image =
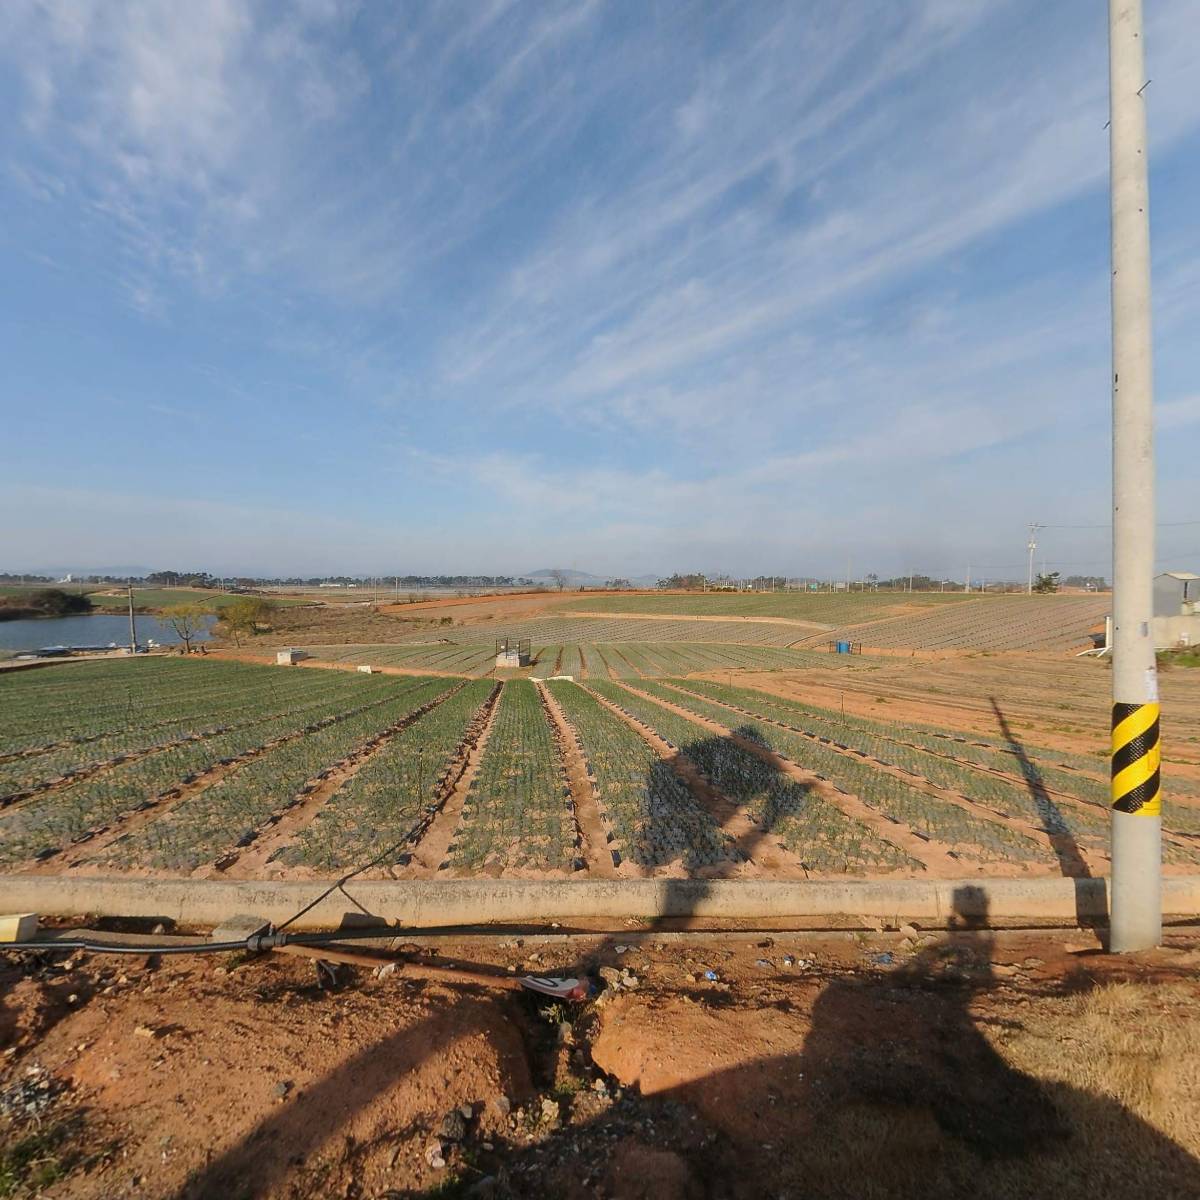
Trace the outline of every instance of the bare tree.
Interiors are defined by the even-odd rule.
[[[185,652],[190,654],[192,643],[204,629],[206,620],[212,615],[211,610],[202,604],[194,603],[187,603],[168,606],[162,610],[162,617],[172,628],[185,646]]]
[[[567,572],[561,569],[554,569],[550,571],[550,575],[557,588],[560,592],[564,590],[568,580]]]

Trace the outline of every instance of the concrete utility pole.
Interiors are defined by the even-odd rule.
[[[1028,563],[1028,575],[1027,594],[1032,595],[1033,591],[1033,569],[1034,555],[1037,548],[1037,541],[1036,539],[1037,531],[1044,526],[1032,522],[1029,526],[1030,534],[1027,546],[1029,556]]]
[[[1122,953],[1156,946],[1161,939],[1161,818],[1159,709],[1154,640],[1152,635],[1155,498],[1149,225],[1142,0],[1110,0],[1110,129],[1113,476],[1113,543],[1112,878],[1110,905],[1110,950]]]
[[[134,608],[133,587],[130,583],[128,586],[128,609],[130,632],[130,654],[135,656],[137,647],[135,617]]]

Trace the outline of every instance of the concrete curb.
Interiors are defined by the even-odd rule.
[[[336,890],[293,926],[298,929],[333,928],[366,912],[390,922],[418,928],[495,923],[541,924],[575,918],[705,917],[738,920],[838,916],[909,919],[945,925],[952,916],[1001,919],[1032,918],[1093,922],[1107,919],[1107,880],[1039,878],[1033,879],[784,881],[702,880],[545,881],[489,879],[350,882],[347,895]],[[210,927],[237,913],[253,913],[278,924],[318,897],[330,881],[249,881],[0,875],[0,912],[33,911],[47,916],[98,915],[169,919],[184,925]],[[1166,877],[1163,891],[1164,911],[1177,916],[1200,916],[1200,878]]]

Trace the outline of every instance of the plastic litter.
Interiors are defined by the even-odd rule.
[[[703,974],[703,978],[708,981],[718,981],[718,974],[714,970],[708,969]]]
[[[587,998],[591,992],[591,985],[589,979],[531,976],[523,976],[518,979],[521,986],[528,990],[562,999],[581,1000]]]

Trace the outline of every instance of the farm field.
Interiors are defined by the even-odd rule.
[[[596,613],[714,617],[768,617],[815,623],[831,628],[911,611],[977,603],[987,597],[976,594],[929,592],[851,592],[826,593],[804,592],[720,593],[696,593],[624,596],[618,593],[573,601],[563,606],[579,612]]]
[[[503,873],[506,868],[558,871],[583,865],[578,850],[581,844],[563,768],[539,690],[530,681],[518,680],[503,685],[492,728],[450,848],[448,866],[464,873]]]
[[[871,670],[844,672],[833,679],[811,673],[802,676],[746,671],[740,679],[745,686],[834,709],[913,724],[998,735],[1006,723],[1027,743],[1061,748],[1106,769],[1109,741],[1111,666],[1106,659],[1024,655],[983,654],[942,660],[880,656]],[[1166,779],[1189,777],[1200,785],[1200,672],[1185,669],[1159,672]],[[714,682],[728,682],[728,676],[717,672],[706,674]]]
[[[1111,600],[1107,595],[995,596],[929,593],[778,594],[744,595],[609,595],[566,599],[549,595],[458,600],[448,607],[390,606],[379,609],[339,605],[286,610],[275,615],[273,633],[254,642],[265,649],[288,645],[313,649],[322,657],[331,657],[333,647],[378,647],[419,644],[441,642],[490,648],[500,635],[529,640],[537,647],[577,646],[589,673],[584,646],[681,643],[769,647],[825,652],[830,641],[847,640],[881,656],[908,654],[949,658],[988,653],[1071,653],[1092,645],[1091,632],[1101,628]],[[619,611],[578,611],[579,606],[615,606]],[[751,670],[756,660],[740,656],[735,664]],[[638,615],[635,606],[652,606],[654,613]],[[619,661],[613,673],[619,677],[627,668]]]
[[[679,641],[720,642],[784,647],[808,637],[820,628],[763,621],[706,621],[682,619],[655,619],[548,616],[538,620],[510,621],[495,625],[496,635],[506,635],[545,644],[560,643],[658,642]],[[453,629],[451,635],[464,639],[468,636],[486,637],[488,631],[482,622]]]
[[[773,670],[823,668],[838,671],[868,665],[862,656],[834,655],[824,651],[729,643],[698,643],[677,641],[664,643],[630,642],[608,643],[533,643],[531,676],[538,680],[562,674],[590,678],[658,677],[716,670]],[[368,665],[481,677],[491,672],[495,661],[494,643],[472,644],[448,640],[360,645],[327,645],[306,647],[306,653],[317,660],[350,665]]]
[[[186,663],[154,658],[146,661],[111,660],[59,670],[11,674],[0,678],[0,704],[26,715],[19,732],[6,740],[3,764],[6,792],[0,799],[0,863],[81,861],[106,853],[114,839],[124,842],[118,861],[125,866],[174,865],[205,854],[214,859],[246,838],[249,826],[267,822],[296,800],[306,786],[407,714],[413,701],[453,688],[453,681],[332,675],[319,677],[224,662]],[[126,731],[136,727],[140,714],[146,714],[145,735],[139,743]]]
[[[593,684],[594,688],[646,725],[662,733],[691,761],[695,755],[708,780],[741,798],[766,828],[782,825],[786,834],[790,819],[812,817],[791,791],[792,785],[783,771],[769,769],[748,747],[754,745],[772,750],[829,787],[826,806],[844,817],[835,797],[850,795],[885,818],[870,843],[862,842],[869,827],[860,828],[853,842],[844,834],[836,840],[843,855],[841,871],[868,875],[903,863],[899,842],[933,844],[931,856],[904,864],[926,869],[955,864],[962,870],[966,860],[992,865],[1050,863],[1050,852],[1031,839],[912,786],[909,782],[818,744],[804,745],[766,730],[761,723],[737,719],[737,715],[697,701],[683,703],[686,714],[671,710],[676,693],[645,684],[633,691],[617,685]],[[813,854],[798,837],[789,848],[804,856]],[[879,835],[889,825],[896,826],[894,839]],[[696,716],[712,720],[716,729],[698,724]],[[807,869],[828,870],[829,866],[815,860]],[[736,732],[736,741],[725,735]]]
[[[858,671],[762,675],[772,687],[672,674],[668,654],[708,648],[679,642],[653,647],[653,674],[597,677],[588,661],[610,662],[611,645],[568,646],[554,654],[586,669],[580,682],[297,670],[210,659],[105,660],[0,675],[0,708],[11,716],[0,733],[0,869],[17,871],[253,877],[333,876],[378,858],[371,871],[399,878],[487,875],[636,876],[640,875],[813,876],[1103,873],[1107,868],[1106,763],[1095,755],[1031,737],[1022,719],[982,733],[880,710],[846,712],[818,699],[845,681],[873,687]],[[1183,757],[1168,780],[1164,851],[1169,871],[1200,868],[1200,772]],[[788,694],[812,678],[811,695]]]
[[[849,626],[824,637],[848,636],[872,649],[902,649],[933,651],[1014,651],[1059,650],[1091,646],[1090,632],[1103,626],[1104,618],[1111,610],[1111,595],[1079,596],[1007,596],[980,599],[970,605],[941,608],[913,615],[896,616],[867,625]]]
[[[572,607],[579,612],[695,617],[740,617],[744,620],[717,623],[722,632],[711,640],[749,640],[732,635],[734,629],[768,619],[804,622],[820,628],[787,639],[785,626],[776,631],[774,644],[822,643],[836,637],[860,641],[866,648],[965,652],[987,650],[1019,651],[1064,649],[1089,645],[1089,635],[1112,609],[1110,595],[991,596],[974,594],[911,593],[767,594],[747,595],[679,595],[624,597],[617,595],[578,602]]]
[[[491,670],[495,661],[494,644],[463,644],[440,641],[421,641],[409,643],[382,643],[363,645],[322,645],[305,647],[305,653],[319,661],[347,664],[434,671],[467,676],[482,676]]]
[[[1039,747],[1025,747],[1021,742],[954,738],[940,732],[901,724],[850,717],[795,702],[782,701],[751,690],[710,683],[686,683],[671,685],[644,684],[641,690],[727,725],[749,716],[754,736],[798,760],[814,761],[814,751],[835,780],[848,752],[876,768],[884,765],[969,803],[974,808],[1002,815],[1017,825],[1045,835],[1067,868],[1092,868],[1106,858],[1108,786],[1093,763]],[[1163,857],[1169,863],[1200,864],[1200,847],[1192,839],[1200,829],[1200,806],[1167,803],[1163,824],[1167,836]],[[868,784],[863,798],[872,795]]]

